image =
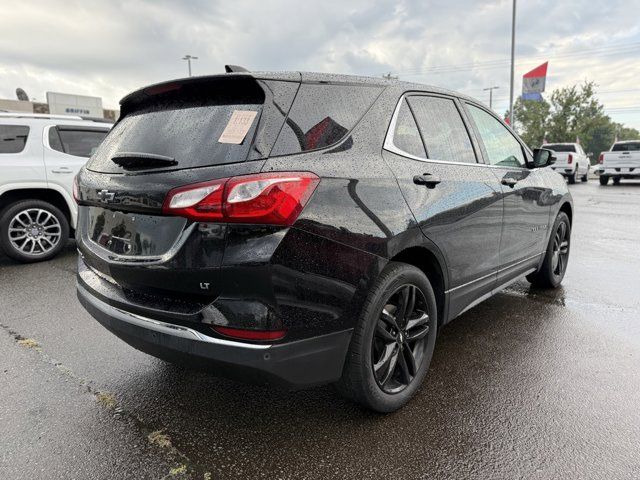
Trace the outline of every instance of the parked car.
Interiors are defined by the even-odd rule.
[[[294,389],[335,382],[342,393],[375,411],[388,412],[401,407],[415,394],[427,372],[440,327],[522,276],[543,287],[558,287],[565,273],[569,254],[573,205],[565,180],[548,169],[553,152],[541,148],[532,152],[496,115],[474,99],[434,87],[370,78],[292,72],[272,74],[233,73],[172,81],[138,90],[121,100],[121,117],[96,153],[78,175],[78,298],[100,323],[134,347],[164,360],[214,370],[218,375]]]
[[[76,227],[77,208],[72,195],[73,179],[86,160],[96,149],[109,130],[111,124],[93,120],[84,120],[80,117],[17,113],[0,113],[0,247],[9,257],[22,262],[32,262],[50,259],[59,253]]]
[[[640,179],[640,140],[632,140],[630,141],[619,141],[614,143],[609,152],[602,152],[599,157],[599,165],[595,171],[599,176],[600,185],[606,186],[610,177],[615,185],[619,184],[621,179]]]
[[[556,162],[550,167],[554,170],[567,178],[569,184],[574,184],[577,177],[583,182],[587,182],[590,169],[590,161],[587,155],[583,150],[579,143],[554,143],[552,144],[543,144],[541,148],[549,149],[555,152]]]

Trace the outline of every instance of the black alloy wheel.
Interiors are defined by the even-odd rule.
[[[554,275],[558,277],[563,277],[568,263],[569,245],[568,224],[564,222],[560,222],[555,233],[553,245],[552,270]]]
[[[423,293],[415,285],[407,284],[398,288],[394,293],[390,295],[380,313],[371,344],[372,365],[374,376],[378,385],[385,393],[394,394],[402,391],[409,386],[415,377],[424,357],[426,343],[429,332],[429,319],[428,306]]]
[[[557,288],[561,283],[565,275],[568,263],[570,248],[571,224],[569,218],[565,212],[559,212],[553,227],[545,255],[539,270],[527,276],[527,280],[535,286],[543,288]]]

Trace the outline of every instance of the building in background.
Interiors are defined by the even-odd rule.
[[[103,118],[115,121],[119,115],[119,110],[104,109],[102,103],[102,98],[82,95],[78,95],[55,92],[46,92],[47,103],[24,100],[0,99],[0,111],[22,113],[58,114],[67,115],[74,115],[86,117]]]

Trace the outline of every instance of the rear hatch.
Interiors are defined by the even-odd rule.
[[[222,262],[226,225],[194,222],[181,216],[162,215],[163,203],[170,189],[189,184],[259,172],[273,145],[294,99],[300,83],[295,78],[273,79],[234,74],[183,80],[158,85],[135,92],[122,100],[120,119],[78,177],[79,215],[77,235],[79,248],[87,264],[96,272],[126,288],[159,293],[169,291],[197,296],[215,294],[198,288],[200,283],[209,284],[214,273]]]

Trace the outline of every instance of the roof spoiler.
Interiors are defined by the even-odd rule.
[[[249,70],[244,67],[235,65],[225,65],[225,72],[227,73],[240,72],[249,72]]]

